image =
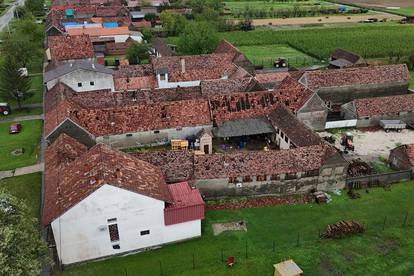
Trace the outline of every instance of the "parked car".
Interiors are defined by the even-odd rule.
[[[9,134],[16,134],[20,133],[22,129],[22,125],[20,123],[16,123],[11,125],[10,124],[9,130]]]
[[[7,115],[11,114],[11,109],[9,105],[10,104],[4,103],[0,103],[0,114],[3,115],[7,116]]]

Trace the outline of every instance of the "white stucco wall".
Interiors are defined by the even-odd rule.
[[[290,147],[290,140],[288,137],[286,142],[285,138],[286,140],[286,136],[279,128],[279,133],[277,133],[277,127],[275,127],[275,132],[272,136],[272,140],[281,148],[279,149],[289,149]],[[282,132],[283,134],[283,139],[282,136]]]
[[[77,92],[81,92],[95,90],[107,89],[111,89],[111,91],[114,91],[114,86],[113,77],[111,74],[107,74],[103,73],[80,69],[75,71],[71,72],[51,81],[47,82],[47,88],[50,89],[59,81],[67,85]],[[81,87],[78,86],[78,83],[82,83]],[[90,85],[90,82],[94,82],[94,85]]]
[[[172,242],[201,236],[201,220],[192,221],[169,226],[164,226],[164,202],[116,187],[106,184],[97,190],[56,219],[51,224],[56,243],[58,254],[63,264],[69,264],[127,252]],[[111,242],[108,229],[108,219],[116,218],[119,234],[119,242]],[[149,230],[151,234],[143,236],[139,235],[142,230]],[[113,244],[119,244],[120,249],[113,249]]]
[[[114,38],[115,42],[126,42],[127,39],[131,37],[134,41],[138,41],[136,42],[141,43],[142,41],[142,37],[138,36],[136,36],[127,34],[125,35],[116,35],[100,36],[102,38]]]

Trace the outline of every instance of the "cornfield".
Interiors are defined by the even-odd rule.
[[[414,26],[406,25],[390,25],[386,26],[374,25],[367,25],[358,27],[342,28],[318,28],[282,31],[275,31],[268,29],[260,29],[249,32],[233,32],[219,33],[220,37],[228,40],[236,46],[264,45],[281,44],[286,44],[309,55],[319,59],[326,59],[335,48],[343,48],[359,54],[367,58],[407,57],[414,54]]]

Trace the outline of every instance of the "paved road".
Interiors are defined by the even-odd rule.
[[[21,6],[24,5],[25,0],[17,0],[12,6],[11,5],[5,14],[4,12],[4,15],[0,17],[0,32],[2,32],[6,27],[7,29],[7,24],[12,20],[14,13],[14,11],[17,6]]]

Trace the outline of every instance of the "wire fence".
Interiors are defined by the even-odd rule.
[[[314,58],[305,56],[303,57],[294,57],[286,58],[287,62],[289,66],[298,67],[306,67],[314,65],[320,64],[320,62]],[[275,67],[274,64],[276,60],[275,58],[250,58],[250,61],[256,66],[262,67],[265,68]]]
[[[232,256],[236,259],[235,269],[244,273],[260,275],[270,275],[274,273],[273,264],[296,256],[288,255],[304,248],[311,248],[328,239],[322,239],[321,235],[325,229],[314,229],[310,231],[299,231],[295,233],[290,233],[282,239],[277,237],[271,240],[249,239],[233,240],[229,237],[230,242],[213,244],[204,244],[200,245],[195,242],[193,250],[180,251],[180,243],[174,248],[175,256],[167,256],[159,251],[154,251],[151,256],[139,256],[139,254],[130,257],[136,258],[125,261],[119,258],[106,264],[94,263],[86,264],[72,271],[68,269],[64,274],[74,275],[110,275],[215,275],[217,271],[222,271],[226,269],[228,256]],[[390,216],[379,216],[372,218],[359,219],[358,221],[366,230],[361,236],[366,238],[379,237],[384,231],[397,229],[412,231],[414,224],[414,215],[406,211]]]

